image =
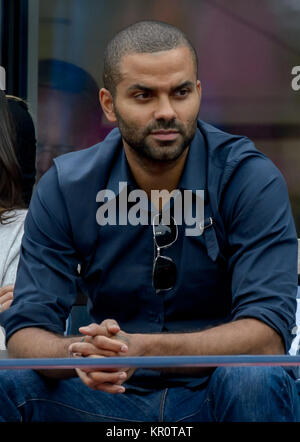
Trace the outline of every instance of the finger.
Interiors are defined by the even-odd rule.
[[[93,370],[95,371],[88,373],[86,373],[91,382],[95,385],[106,383],[121,385],[126,379],[127,377],[127,373],[118,371],[116,372],[97,371]]]
[[[118,367],[100,366],[102,367],[89,366],[91,367],[81,367],[81,370],[86,373],[92,373],[90,372],[100,371],[110,373],[115,373],[123,371],[126,371],[124,370],[120,370],[120,368]],[[103,356],[95,355],[90,355],[89,358],[98,358]],[[88,363],[88,360],[85,361]],[[79,356],[82,357],[82,355]]]
[[[93,323],[88,325],[89,326],[80,327],[79,329],[80,333],[91,336],[102,335],[109,337],[111,333],[112,334],[115,334],[119,332],[120,328],[118,324],[115,320],[112,319],[103,320],[101,324],[97,324]]]
[[[93,337],[93,344],[102,350],[107,350],[112,351],[118,353],[118,352],[122,352],[124,353],[128,351],[128,346],[122,341],[118,339],[114,339],[108,338],[104,336],[98,336],[100,335]]]
[[[10,306],[12,302],[12,300],[6,302],[5,303],[1,303],[2,309],[1,311],[7,310]]]
[[[104,325],[104,327],[95,323],[92,323],[87,326],[81,327],[79,328],[79,332],[85,335],[95,337],[93,336],[102,335],[109,336],[109,333],[106,327]]]
[[[92,374],[88,374],[81,370],[77,368],[76,371],[78,375],[84,384],[90,388],[105,391],[111,393],[122,393],[126,390],[124,388],[116,383],[121,380],[120,373],[114,374],[102,372],[97,372],[97,377],[95,380],[95,373]]]
[[[114,394],[123,393],[125,392],[125,388],[123,386],[106,384],[102,384],[102,385],[97,386],[93,389],[95,390],[99,390],[107,393]]]
[[[119,367],[102,367],[98,369],[100,371],[110,373],[114,373],[122,371]],[[93,366],[89,368],[81,367],[81,370],[86,373],[91,373],[97,371],[97,367],[96,369],[95,366]]]
[[[105,326],[110,333],[115,334],[119,332],[121,330],[119,325],[116,320],[111,319],[107,319],[103,321],[102,320],[101,326]]]
[[[0,296],[1,296],[8,292],[13,292],[14,288],[14,285],[9,285],[7,286],[1,287],[0,290]]]
[[[128,347],[121,341],[112,339],[101,336],[97,336],[91,341],[85,342],[79,341],[81,342],[72,343],[69,347],[69,351],[71,352],[82,353],[84,356],[93,355],[91,354],[107,356],[106,355],[112,356],[116,356],[120,353],[127,353]]]
[[[118,356],[118,352],[103,349],[99,348],[92,344],[83,342],[79,342],[75,343],[72,343],[69,347],[69,352],[75,354],[73,353],[78,353],[85,357],[93,355],[94,356],[100,356],[113,357]]]
[[[13,298],[13,292],[9,291],[11,292],[7,292],[4,294],[0,295],[0,303],[3,304],[8,301],[11,301]]]

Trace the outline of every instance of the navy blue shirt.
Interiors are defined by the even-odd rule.
[[[26,327],[40,327],[56,333],[64,333],[66,320],[79,290],[84,290],[88,296],[88,309],[95,323],[110,318],[117,320],[124,331],[131,333],[180,332],[198,330],[240,318],[251,317],[263,321],[280,334],[288,351],[293,337],[291,331],[295,324],[297,281],[297,239],[284,179],[272,162],[256,149],[250,139],[225,133],[199,120],[196,136],[191,144],[178,189],[191,191],[204,190],[205,202],[205,219],[213,218],[213,223],[200,236],[185,236],[185,225],[179,226],[178,240],[163,252],[176,263],[178,276],[175,286],[169,291],[156,293],[152,283],[154,249],[152,225],[113,225],[99,226],[95,217],[101,204],[95,200],[99,190],[111,189],[118,200],[119,182],[127,182],[130,189],[137,187],[127,163],[119,130],[115,128],[102,143],[85,150],[70,153],[57,158],[54,165],[41,179],[33,196],[26,220],[13,303],[11,307],[2,314],[1,321],[6,330],[7,341],[17,330]],[[78,275],[78,263],[82,269]]]

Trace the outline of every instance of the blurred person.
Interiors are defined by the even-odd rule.
[[[97,97],[99,89],[97,83],[88,72],[73,64],[65,61],[54,59],[44,59],[39,62],[38,117],[37,175],[37,181],[53,164],[53,159],[62,154],[72,151],[86,148],[104,139],[112,127],[105,119]]]
[[[17,157],[23,158],[24,152],[21,152],[21,145],[26,145],[26,138],[21,135],[19,125],[20,121],[17,116],[14,121],[15,112],[19,113],[19,106],[26,106],[21,99],[10,97],[9,99],[14,109],[12,114],[4,92],[0,90],[0,314],[10,306],[13,298],[13,284],[15,281],[18,263],[24,221],[27,211],[23,196],[29,196],[30,190],[25,186],[26,178],[22,181],[22,170]],[[4,337],[1,329],[0,332],[0,348],[4,348]],[[34,139],[33,144],[29,147],[35,151]],[[29,185],[32,193],[32,180]],[[21,134],[25,134],[24,129]]]
[[[3,314],[9,353],[12,357],[31,358],[136,356],[235,355],[286,354],[290,348],[295,320],[297,283],[297,239],[286,186],[283,177],[273,163],[245,137],[228,134],[198,119],[202,91],[197,69],[197,54],[186,36],[179,29],[164,23],[147,21],[137,23],[119,32],[108,44],[104,59],[104,85],[99,94],[102,107],[108,120],[118,125],[101,144],[54,159],[54,166],[41,179],[34,194],[26,220],[14,302]],[[10,372],[0,371],[0,421],[182,421],[299,421],[299,401],[293,374],[281,367],[260,366],[203,368],[199,367],[173,367],[160,370],[136,370],[123,365],[120,369],[92,368]],[[147,193],[149,203],[156,208],[158,221],[146,224],[100,223],[98,215],[103,206],[99,195],[112,195],[111,204],[122,199],[120,184],[125,182],[130,190]],[[204,207],[203,232],[195,236],[186,236],[185,223],[165,222],[162,216],[168,201],[163,206],[152,190],[172,191],[176,189],[194,194],[200,189],[204,189]],[[78,286],[83,284],[89,297],[88,308],[94,323],[80,328],[78,336],[63,336],[65,322],[76,298]]]
[[[0,307],[0,313],[9,307],[13,299],[13,291],[17,268],[24,221],[30,201],[35,181],[36,169],[35,165],[36,143],[34,124],[26,103],[18,97],[6,95],[1,91],[0,154],[0,173],[1,177],[0,196]],[[0,339],[0,347],[4,349],[4,338],[1,330]]]

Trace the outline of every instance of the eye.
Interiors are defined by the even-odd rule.
[[[191,91],[187,88],[184,88],[180,89],[176,91],[175,92],[175,96],[182,98],[186,97],[190,92]]]
[[[150,92],[146,91],[142,91],[144,92],[139,92],[135,94],[134,93],[134,98],[141,101],[144,100],[146,100],[150,98]]]

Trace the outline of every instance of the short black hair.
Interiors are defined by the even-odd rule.
[[[120,63],[123,56],[133,53],[151,53],[174,49],[180,46],[186,46],[190,50],[195,66],[196,75],[198,72],[198,59],[195,49],[185,34],[181,30],[174,26],[163,22],[157,21],[140,21],[118,32],[108,44],[104,54],[103,81],[104,87],[109,90],[112,95],[115,95],[117,85],[121,79],[120,70]]]

